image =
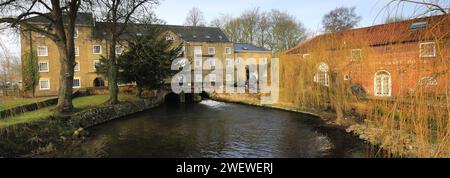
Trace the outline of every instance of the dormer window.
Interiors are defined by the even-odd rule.
[[[429,22],[424,21],[422,22],[418,22],[414,23],[410,26],[410,30],[415,30],[422,29],[426,28],[426,27],[428,23]]]
[[[204,37],[207,39],[209,39],[212,38],[208,35]]]

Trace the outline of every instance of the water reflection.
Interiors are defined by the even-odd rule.
[[[204,101],[196,105],[162,106],[158,108],[132,116],[126,119],[116,121],[91,129],[92,136],[82,147],[82,157],[128,157],[173,158],[284,158],[337,157],[371,157],[371,153],[367,151],[366,146],[360,141],[338,129],[324,127],[319,119],[295,113],[256,107],[212,101]]]

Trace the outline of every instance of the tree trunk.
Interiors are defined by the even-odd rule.
[[[69,53],[71,52],[67,52],[67,47],[66,49],[65,43],[59,42],[57,44],[60,54],[60,72],[59,83],[60,85],[58,97],[57,112],[62,113],[66,113],[71,112],[73,108],[72,99],[73,90],[74,66],[74,59],[71,60],[70,54]]]
[[[331,101],[336,113],[336,122],[340,123],[341,122],[343,121],[344,117],[344,115],[341,103],[342,102],[340,99],[339,95],[342,94],[338,91],[340,91],[339,79],[338,75],[339,76],[337,72],[333,72],[331,78],[332,82],[331,83]]]
[[[139,86],[137,86],[137,90],[136,95],[138,98],[142,98],[143,88]]]
[[[115,36],[113,35],[110,46],[109,55],[109,64],[108,79],[110,94],[109,104],[113,105],[118,104],[118,95],[119,91],[117,78],[118,72],[117,60],[116,58],[115,47],[117,43]]]

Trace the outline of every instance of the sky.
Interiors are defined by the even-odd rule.
[[[287,12],[295,17],[298,21],[302,22],[309,31],[316,34],[321,31],[321,23],[324,15],[337,7],[349,7],[356,6],[356,13],[362,17],[359,27],[371,26],[379,23],[384,20],[386,10],[382,8],[391,0],[220,0],[161,0],[160,5],[155,10],[155,14],[169,24],[176,25],[183,25],[187,14],[192,7],[197,7],[202,11],[207,22],[223,15],[230,15],[236,17],[246,10],[258,8],[262,11],[269,11],[272,9],[276,9]],[[12,35],[11,32],[2,32],[0,35],[0,43],[3,43],[13,55],[20,56],[20,49],[16,35]],[[406,16],[413,12],[416,7],[415,5],[406,5],[401,7]],[[381,12],[381,15],[377,15]]]

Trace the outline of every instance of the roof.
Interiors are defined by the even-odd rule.
[[[136,33],[145,33],[146,28],[157,27],[161,27],[171,31],[179,37],[185,41],[190,42],[219,42],[228,43],[230,42],[228,38],[225,34],[220,28],[210,27],[179,26],[173,25],[159,25],[137,24],[127,24],[127,33],[119,37],[119,40],[123,40],[130,39],[130,37],[136,35]],[[93,31],[94,38],[105,39],[105,33],[109,27],[109,23],[105,22],[95,22],[95,19],[92,13],[84,13],[80,12],[77,16],[76,24],[79,25],[94,26],[94,33]],[[50,23],[48,19],[42,16],[37,16],[26,19],[32,23],[39,23],[46,24]],[[63,17],[67,19],[67,16]]]
[[[92,25],[94,22],[93,14],[91,13],[81,12],[77,14],[76,24],[79,25]],[[50,23],[48,19],[42,16],[35,16],[30,18],[29,18],[26,20],[30,23],[47,24],[49,24]],[[63,16],[63,18],[68,18],[68,16]],[[50,15],[50,13],[46,13],[46,15]]]
[[[148,28],[161,28],[164,30],[172,32],[182,39],[187,42],[218,42],[229,43],[230,41],[220,28],[206,27],[181,26],[169,25],[160,25],[138,24],[128,24],[126,31],[123,35],[119,37],[119,40],[125,40],[129,39],[134,36],[138,33],[145,34]],[[101,39],[105,39],[106,37],[105,35],[109,27],[109,23],[105,22],[96,22],[94,29],[94,38]]]
[[[243,43],[238,43],[234,44],[234,51],[237,52],[245,52],[249,51],[254,52],[270,52],[270,50],[267,50],[267,49],[255,46],[255,45]]]
[[[407,20],[399,22],[378,25],[367,27],[320,35],[301,43],[286,52],[288,54],[300,53],[312,46],[320,44],[325,45],[330,49],[334,49],[342,47],[348,47],[365,45],[371,46],[375,46],[399,43],[413,42],[416,41],[429,40],[436,36],[450,38],[450,30],[447,29],[450,25],[450,15],[439,15],[437,16],[433,16]],[[424,28],[416,28],[418,27],[422,27]]]

